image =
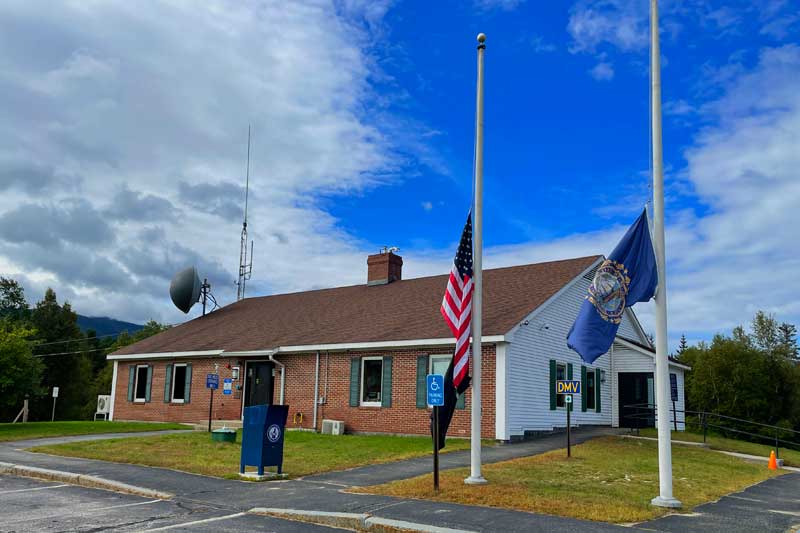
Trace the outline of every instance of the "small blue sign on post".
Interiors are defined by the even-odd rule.
[[[207,374],[206,384],[206,388],[210,389],[215,390],[219,388],[219,374]]]
[[[444,376],[436,374],[429,374],[427,377],[427,403],[431,406],[444,406]]]
[[[232,393],[232,378],[225,378],[223,381],[223,394],[226,395],[231,395]]]

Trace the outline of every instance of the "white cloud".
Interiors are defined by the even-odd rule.
[[[425,211],[431,211],[433,208],[433,203],[430,201],[424,201],[420,203],[422,207]]]
[[[496,9],[506,11],[513,11],[526,0],[473,0],[473,4],[475,8],[481,11],[488,11]]]
[[[595,79],[599,81],[609,81],[613,79],[615,73],[613,67],[610,63],[606,62],[600,62],[592,68],[589,72],[591,76]]]
[[[253,125],[249,230],[255,241],[254,277],[248,294],[360,282],[367,244],[342,230],[335,219],[316,204],[316,197],[357,192],[401,178],[403,166],[422,160],[445,172],[446,168],[420,139],[407,132],[430,131],[424,127],[412,127],[389,112],[372,87],[371,76],[381,76],[371,50],[390,2],[349,1],[336,4],[266,0],[257,2],[150,3],[145,7],[128,3],[52,4],[46,11],[26,2],[0,5],[0,32],[17,45],[0,50],[0,87],[6,104],[0,110],[0,217],[7,223],[39,212],[43,217],[36,232],[0,235],[0,260],[5,274],[25,279],[30,300],[38,299],[48,283],[81,312],[138,321],[154,318],[171,322],[185,318],[168,303],[167,291],[170,273],[196,262],[210,277],[219,301],[231,301],[237,264],[248,123]],[[75,236],[72,225],[58,223],[65,212],[77,221],[79,200],[84,201],[83,215],[102,213],[103,246],[88,246]]]

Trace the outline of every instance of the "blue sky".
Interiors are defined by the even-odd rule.
[[[82,313],[140,321],[151,318],[172,323],[187,319],[167,301],[167,286],[172,273],[194,263],[211,279],[219,301],[230,302],[235,296],[247,124],[254,125],[250,225],[256,252],[250,296],[364,282],[366,255],[387,244],[401,247],[406,278],[447,272],[470,200],[474,134],[476,33],[487,33],[485,121],[485,255],[487,267],[608,253],[649,197],[649,143],[648,2],[640,0],[405,2],[393,1],[221,2],[153,2],[140,9],[118,2],[84,5],[57,3],[45,13],[26,2],[9,2],[0,7],[0,93],[9,104],[0,111],[0,273],[21,279],[32,302],[50,285]],[[789,243],[797,242],[800,149],[800,3],[788,0],[732,1],[662,0],[661,20],[671,339],[700,340],[749,320],[758,308],[774,313],[782,320],[800,323],[800,306],[793,291],[800,260]],[[646,327],[652,324],[652,308],[641,304],[636,310]]]

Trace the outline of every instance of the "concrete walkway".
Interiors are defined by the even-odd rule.
[[[131,432],[109,433],[78,435],[40,438],[35,439],[0,442],[1,446],[9,446],[18,449],[24,449],[39,446],[54,445],[74,442],[103,440],[164,435],[191,432],[191,429],[179,430],[161,430],[138,432]]]
[[[304,480],[330,483],[345,486],[364,486],[375,485],[410,478],[432,473],[432,456],[428,456],[389,463],[364,466],[342,471],[324,473],[305,477]],[[482,448],[482,463],[487,464],[540,454],[549,451],[566,447],[566,433],[560,433],[515,443]],[[606,427],[589,427],[573,430],[572,435],[573,446],[595,437],[619,434],[620,430]],[[440,469],[445,470],[470,466],[470,450],[440,454]]]

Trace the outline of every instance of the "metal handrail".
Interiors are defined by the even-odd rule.
[[[779,457],[779,447],[780,443],[800,448],[800,442],[790,441],[779,437],[780,432],[787,432],[793,435],[800,435],[800,431],[788,428],[772,425],[705,411],[690,411],[671,408],[669,410],[674,416],[678,413],[683,413],[683,422],[685,426],[694,425],[703,428],[703,442],[706,443],[708,428],[716,429],[726,432],[731,432],[761,439],[766,439],[775,444],[776,457]],[[755,433],[719,424],[709,423],[708,417],[713,417],[748,424],[773,430],[775,436],[768,436],[761,433]],[[645,419],[657,414],[657,405],[648,403],[632,404],[622,406],[623,409],[646,410],[646,412],[636,412],[625,417],[636,419]],[[700,419],[698,423],[690,419],[695,416]]]

